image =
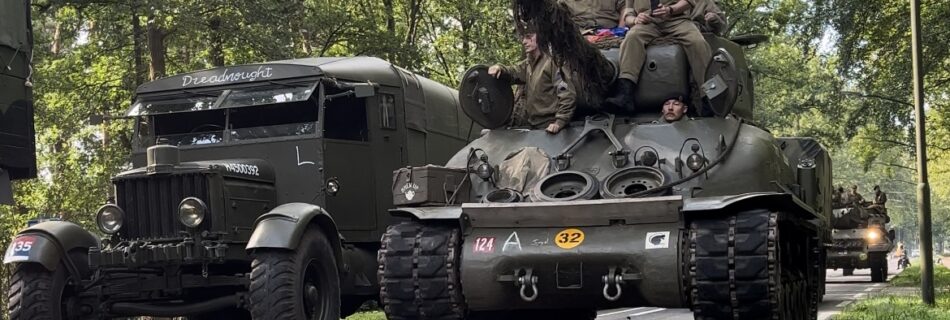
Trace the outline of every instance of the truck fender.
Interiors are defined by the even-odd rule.
[[[339,233],[335,223],[331,216],[321,207],[305,203],[287,203],[275,208],[257,218],[253,232],[246,247],[248,251],[265,248],[294,250],[299,244],[301,238],[309,226],[316,225],[322,230],[332,245],[337,263],[343,271],[342,248],[342,237]]]
[[[100,248],[100,243],[98,237],[74,223],[62,221],[47,221],[28,228],[18,233],[7,249],[3,259],[3,264],[18,263],[39,263],[50,271],[55,271],[62,259],[70,272],[80,280],[82,276],[79,271],[87,268],[84,261],[80,266],[68,253],[78,249],[87,250],[91,247]]]

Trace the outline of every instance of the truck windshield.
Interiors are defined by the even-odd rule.
[[[204,103],[208,97],[194,96],[160,100],[152,100],[140,99],[129,113],[137,115],[136,127],[138,147],[145,148],[158,142],[180,146],[216,144],[279,137],[310,135],[316,134],[319,109],[314,99],[310,98],[315,87],[277,84],[272,86],[238,90],[225,90],[210,104]]]
[[[127,116],[131,117],[172,113],[190,112],[229,108],[249,107],[262,105],[303,101],[309,99],[314,91],[317,82],[309,81],[308,82],[286,83],[271,82],[267,85],[247,88],[205,91],[182,91],[171,95],[149,96],[139,98],[127,112]]]

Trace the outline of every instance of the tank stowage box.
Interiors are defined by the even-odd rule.
[[[423,167],[416,167],[404,168],[394,171],[393,182],[393,200],[395,205],[421,205],[425,206],[455,204],[460,203],[463,199],[468,197],[469,189],[469,184],[466,177],[466,170],[428,165]]]

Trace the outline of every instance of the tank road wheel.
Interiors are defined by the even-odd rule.
[[[32,263],[18,263],[14,268],[8,293],[8,304],[10,320],[48,320],[71,319],[78,317],[68,313],[70,306],[74,306],[76,294],[68,284],[78,280],[69,275],[66,266],[61,263],[54,272],[48,270],[40,264]]]
[[[405,222],[389,227],[382,238],[381,248],[378,253],[380,293],[380,298],[387,318],[391,320],[430,319],[451,320],[464,318],[466,311],[459,283],[459,271],[460,237],[458,227],[412,222]]]
[[[854,273],[854,269],[852,268],[844,268],[843,271],[843,275],[846,276],[852,276]]]
[[[815,319],[817,315],[817,300],[813,290],[809,286],[809,259],[801,257],[808,257],[814,244],[810,242],[808,233],[793,224],[780,223],[780,213],[763,210],[750,210],[736,214],[708,216],[690,221],[688,252],[689,274],[694,315],[696,319]]]
[[[253,319],[280,320],[307,319],[328,320],[338,320],[340,316],[340,296],[339,275],[333,249],[323,232],[318,228],[312,227],[306,231],[296,250],[263,249],[255,251],[252,263],[251,281],[249,293],[249,307]]]

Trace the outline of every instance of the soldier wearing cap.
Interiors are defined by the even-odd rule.
[[[660,118],[656,123],[673,123],[678,121],[682,119],[688,111],[688,106],[685,102],[683,96],[678,96],[667,99],[664,103],[662,110],[662,114]]]
[[[538,48],[535,32],[527,31],[522,37],[522,42],[527,58],[514,66],[492,65],[487,73],[499,79],[503,77],[515,84],[524,84],[525,114],[525,119],[530,126],[537,129],[544,128],[548,133],[555,134],[567,126],[573,116],[575,109],[576,91],[569,78],[570,73],[554,63],[549,54]]]

